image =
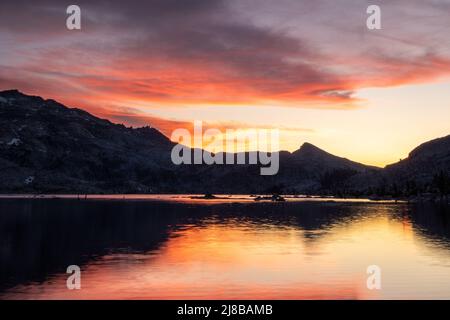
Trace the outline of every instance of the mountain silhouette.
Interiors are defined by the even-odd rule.
[[[445,184],[450,168],[450,136],[431,141],[420,146],[411,152],[408,158],[383,169],[366,165],[333,155],[309,143],[305,143],[295,152],[279,151],[279,173],[271,176],[260,176],[260,165],[173,165],[170,156],[174,143],[157,130],[151,127],[131,128],[96,117],[83,110],[67,107],[53,100],[24,94],[16,90],[0,91],[0,193],[247,193],[355,194],[388,193],[394,184],[397,191],[413,186],[415,191],[432,191],[437,178],[440,174]]]
[[[299,165],[313,165],[317,167],[317,169],[325,169],[329,168],[338,169],[345,169],[354,170],[358,172],[364,172],[370,169],[378,169],[375,167],[369,166],[343,158],[333,155],[307,142],[305,142],[300,148],[292,153],[292,161]]]
[[[390,179],[392,183],[403,184],[412,184],[429,187],[428,192],[433,192],[433,184],[437,184],[437,188],[443,189],[444,193],[448,194],[450,187],[449,179],[450,173],[450,135],[444,137],[438,138],[422,144],[410,152],[407,158],[391,165],[386,166],[384,170],[385,179]],[[440,178],[442,181],[438,181]]]

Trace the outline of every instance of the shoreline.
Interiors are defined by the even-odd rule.
[[[50,200],[73,200],[86,201],[91,200],[118,201],[116,200],[155,201],[184,202],[195,203],[286,203],[301,202],[338,203],[365,203],[388,204],[394,204],[411,203],[406,199],[383,199],[357,198],[353,197],[343,198],[330,196],[288,195],[282,195],[284,201],[281,202],[268,200],[269,199],[258,200],[261,196],[266,197],[272,196],[268,194],[249,195],[215,195],[211,198],[207,198],[204,194],[78,194],[11,194],[0,194],[0,200],[17,199],[37,200],[41,199]]]

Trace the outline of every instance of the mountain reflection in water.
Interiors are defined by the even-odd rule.
[[[177,202],[111,199],[81,201],[74,199],[0,199],[0,298],[5,299],[218,299],[407,299],[450,299],[450,214],[448,208],[437,205],[403,204],[308,202],[262,203],[200,203],[185,201]],[[66,267],[74,264],[80,266],[82,271],[82,290],[68,290],[66,286]],[[382,290],[370,290],[366,289],[367,265],[379,265],[382,272]]]

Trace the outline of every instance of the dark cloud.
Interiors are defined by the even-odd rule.
[[[134,27],[138,26],[149,27],[154,27],[159,24],[165,24],[169,19],[173,23],[177,21],[181,24],[186,20],[192,18],[198,18],[222,7],[224,2],[220,0],[191,0],[187,1],[169,0],[130,0],[126,1],[112,0],[100,0],[94,1],[82,0],[72,1],[50,0],[42,0],[32,1],[24,0],[10,1],[6,0],[0,3],[0,25],[2,29],[23,32],[39,33],[53,31],[65,32],[66,8],[70,5],[75,4],[81,7],[83,20],[86,28],[102,29],[109,26],[118,27]]]
[[[314,95],[321,95],[326,97],[330,97],[342,99],[351,99],[353,94],[356,92],[348,90],[331,89],[333,90],[315,91],[311,93]]]
[[[89,63],[110,59],[111,63],[125,69],[136,61],[140,62],[139,68],[150,75],[150,83],[140,90],[135,90],[151,98],[172,98],[191,99],[196,92],[189,92],[178,97],[156,90],[151,78],[156,68],[163,72],[175,67],[186,65],[205,70],[210,87],[217,87],[216,91],[225,86],[229,86],[227,90],[244,95],[241,89],[233,90],[233,86],[246,86],[249,95],[263,95],[302,94],[301,85],[307,85],[306,91],[315,84],[334,83],[338,81],[331,76],[310,63],[318,55],[305,43],[285,33],[234,19],[235,13],[227,5],[226,1],[212,0],[177,1],[173,0],[154,0],[152,1],[77,1],[82,10],[83,28],[78,40],[71,39],[63,22],[65,3],[58,1],[27,2],[21,1],[13,8],[10,2],[3,6],[4,19],[1,23],[20,35],[42,31],[38,37],[61,37],[61,48],[56,47],[50,55],[55,57],[54,61],[37,63],[38,69],[42,66],[63,68],[67,65]],[[166,84],[178,87],[182,86],[191,81],[196,82],[195,73],[191,76],[178,75],[178,83]],[[110,79],[104,83],[104,89],[112,89],[121,81]],[[95,60],[86,55],[90,53],[100,55],[99,59]],[[123,87],[129,89],[130,79],[124,77],[123,82],[129,82]],[[57,67],[58,56],[66,58]],[[200,84],[194,91],[201,93],[203,89]],[[42,60],[48,58],[49,54],[42,54]],[[72,51],[76,51],[78,56],[74,58]],[[41,69],[40,73],[48,73]],[[164,83],[168,80],[160,79]]]
[[[57,80],[70,86],[66,90],[80,93],[82,87],[91,93],[133,96],[154,101],[179,101],[188,103],[233,102],[240,103],[270,101],[297,103],[317,99],[323,102],[352,101],[354,92],[361,85],[381,85],[407,82],[413,78],[429,78],[444,71],[435,69],[449,61],[433,53],[415,54],[413,50],[399,50],[393,45],[371,46],[376,41],[390,41],[420,48],[425,44],[395,35],[367,36],[368,42],[362,42],[366,2],[347,0],[339,7],[324,1],[295,1],[285,0],[279,2],[244,0],[207,0],[93,1],[81,0],[75,2],[82,8],[82,31],[73,33],[65,28],[65,8],[73,2],[51,0],[31,1],[3,1],[0,5],[0,38],[7,36],[9,50],[1,49],[0,64],[11,66],[16,72],[0,74],[4,83],[18,84],[41,78],[41,84]],[[294,21],[304,28],[292,33],[292,27],[281,27],[283,19],[290,23]],[[334,39],[323,32],[329,25],[342,31]],[[429,11],[434,14],[437,8],[447,10],[449,6],[434,0]],[[395,9],[406,1],[398,1],[390,5]],[[414,8],[421,8],[420,4],[414,0]],[[18,73],[27,75],[28,79],[21,79]],[[397,19],[387,19],[387,26]],[[245,8],[246,12],[240,12],[238,8]],[[394,16],[389,10],[387,17]]]

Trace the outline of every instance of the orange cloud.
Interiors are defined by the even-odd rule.
[[[24,91],[57,99],[69,105],[83,107],[94,113],[131,124],[152,122],[163,128],[172,127],[173,121],[152,118],[145,114],[120,115],[120,107],[138,105],[143,109],[168,106],[255,105],[270,105],[306,108],[350,109],[359,107],[361,101],[355,98],[355,92],[366,87],[384,87],[431,81],[437,78],[450,75],[450,56],[426,38],[403,41],[400,35],[369,37],[359,42],[352,41],[363,30],[351,28],[335,39],[327,35],[325,25],[309,33],[279,28],[277,22],[285,17],[265,14],[277,10],[255,11],[252,21],[238,16],[231,6],[232,1],[197,0],[188,7],[178,2],[156,0],[151,2],[133,1],[126,6],[118,1],[110,1],[108,5],[80,2],[87,13],[85,29],[75,34],[58,29],[58,2],[48,0],[41,6],[33,6],[22,3],[19,9],[4,3],[0,26],[5,27],[8,43],[6,54],[0,56],[0,88],[5,89],[17,88]],[[359,19],[358,12],[346,7],[355,19],[347,21],[348,26]],[[328,12],[314,12],[320,17],[328,17]],[[307,1],[303,4],[312,10],[316,7]],[[29,25],[21,23],[22,19],[29,19]],[[341,22],[332,20],[331,25]],[[422,4],[413,2],[418,8]],[[42,32],[37,35],[36,27]]]

